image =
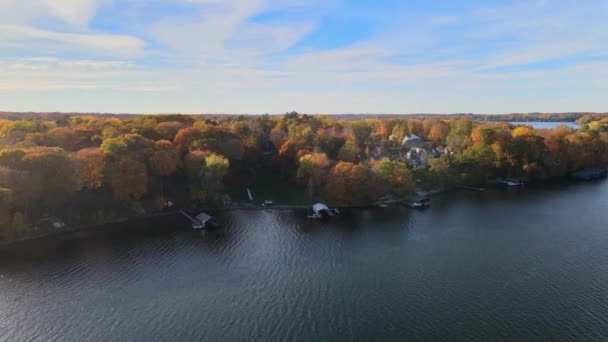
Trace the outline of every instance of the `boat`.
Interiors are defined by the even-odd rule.
[[[524,184],[522,181],[514,178],[508,178],[504,180],[502,184],[503,184],[509,187],[514,187],[523,186]]]
[[[380,208],[386,208],[388,207],[392,204],[399,203],[397,202],[399,201],[392,196],[388,195],[380,198],[376,201],[375,205]]]
[[[60,219],[56,217],[46,217],[42,219],[37,223],[37,227],[44,227],[50,229],[60,229],[66,227],[66,224]]]
[[[339,214],[339,211],[336,209],[331,209],[326,205],[322,203],[317,203],[312,206],[312,215],[309,215],[309,218],[319,219],[324,220],[328,219],[336,214]]]
[[[404,200],[405,205],[411,208],[418,209],[422,209],[429,208],[431,204],[430,198],[425,196],[417,196],[415,197],[411,197]]]
[[[267,207],[271,206],[273,205],[273,201],[269,200],[265,200],[262,204],[262,206]]]
[[[508,178],[504,179],[501,179],[490,181],[487,183],[497,185],[508,187],[519,187],[524,185],[523,181],[513,178]]]

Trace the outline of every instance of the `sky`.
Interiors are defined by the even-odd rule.
[[[124,113],[282,113],[294,110],[304,113],[478,113],[608,111],[608,0],[487,0],[92,0],[0,0],[0,111],[115,112]]]

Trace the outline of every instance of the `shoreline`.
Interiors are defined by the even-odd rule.
[[[84,232],[99,230],[103,230],[109,227],[108,226],[128,223],[131,221],[137,221],[155,218],[168,217],[173,215],[177,215],[180,213],[171,211],[173,212],[152,213],[140,216],[132,217],[119,220],[90,225],[81,225],[70,228],[60,229],[56,231],[51,231],[31,236],[23,237],[17,239],[2,241],[0,241],[0,248],[38,240],[42,240],[46,238],[61,236],[73,233]]]
[[[110,226],[129,223],[130,222],[142,221],[156,218],[160,218],[180,215],[179,210],[165,212],[148,214],[102,223],[90,225],[82,225],[71,228],[60,229],[56,231],[51,231],[36,235],[23,237],[11,240],[0,241],[0,248],[7,247],[20,244],[74,233],[108,229]],[[207,210],[210,212],[226,212],[243,210],[252,211],[280,211],[303,210],[310,208],[311,205],[300,204],[286,205],[276,205],[265,207],[258,204],[240,203],[236,203],[229,207]],[[331,206],[340,209],[355,209],[374,208],[375,204],[367,205],[350,205]]]
[[[7,247],[29,242],[80,232],[85,232],[108,229],[110,226],[158,218],[180,215],[178,210],[171,210],[173,211],[160,212],[125,218],[120,220],[90,225],[82,225],[71,228],[61,229],[57,231],[51,231],[36,235],[24,237],[12,240],[0,241],[0,248]],[[309,209],[312,204],[287,204],[283,205],[279,204],[270,206],[263,206],[259,204],[247,203],[233,203],[230,207],[211,209],[208,212],[226,212],[243,210],[252,211],[279,211],[302,210]],[[439,190],[425,191],[427,192],[420,191],[416,193],[421,196],[431,197],[457,191],[473,191],[478,192],[497,187],[491,185],[484,188],[480,188],[468,186],[458,186]],[[340,209],[367,209],[379,207],[379,204],[386,204],[383,202],[377,202],[364,205],[329,205],[330,207]],[[400,201],[397,199],[385,203],[389,205],[400,205]],[[541,183],[534,183],[530,185],[545,184],[551,184],[556,182],[545,182]],[[581,183],[580,181],[570,181],[569,184],[574,184]]]

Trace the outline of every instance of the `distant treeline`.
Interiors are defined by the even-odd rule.
[[[399,118],[404,119],[408,118],[413,119],[463,119],[465,118],[473,121],[492,122],[577,122],[581,119],[586,119],[583,123],[599,120],[603,118],[608,117],[608,113],[573,112],[571,113],[523,113],[501,114],[478,114],[466,113],[444,114],[332,114],[331,117],[354,120],[362,118],[367,118],[390,119]]]
[[[500,114],[482,114],[464,113],[442,114],[375,114],[371,113],[365,114],[328,114],[328,116],[340,119],[349,120],[353,120],[369,118],[388,119],[393,119],[397,118],[404,119],[461,119],[466,118],[475,121],[498,122],[576,122],[582,119],[582,124],[608,117],[608,113],[580,112],[567,112],[565,113],[522,113]],[[15,120],[19,120],[23,119],[30,120],[36,119],[47,120],[57,120],[71,116],[101,116],[111,118],[127,119],[147,114],[135,114],[123,113],[119,114],[105,113],[70,113],[50,112],[46,113],[38,112],[0,112],[0,119]],[[238,116],[237,114],[193,114],[188,115],[195,118],[214,119],[223,119]],[[246,117],[257,117],[263,114],[247,114]]]

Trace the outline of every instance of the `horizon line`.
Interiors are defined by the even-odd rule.
[[[428,112],[410,113],[392,113],[382,112],[376,113],[372,112],[362,113],[326,113],[320,112],[314,113],[310,113],[294,111],[289,111],[281,113],[247,113],[211,112],[185,113],[187,112],[106,112],[84,111],[4,111],[0,110],[0,114],[53,114],[76,115],[82,114],[91,115],[247,115],[251,116],[262,115],[266,115],[275,116],[288,114],[294,112],[303,115],[327,115],[331,116],[344,115],[393,115],[397,116],[418,115],[443,115],[447,116],[452,115],[500,115],[543,114],[555,115],[558,114],[607,114],[608,111],[575,111],[553,112],[536,111],[528,112],[513,112],[491,113],[469,112],[437,113]]]

